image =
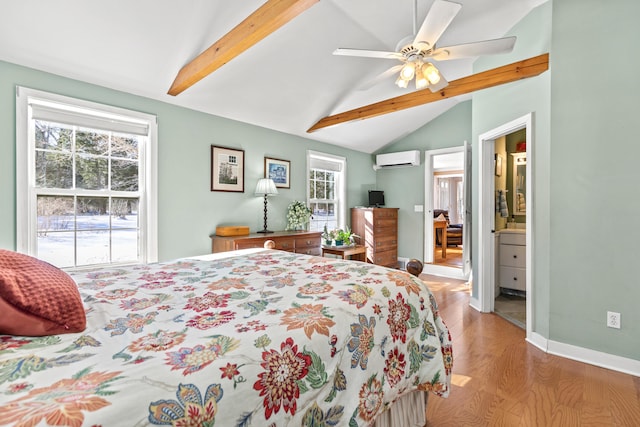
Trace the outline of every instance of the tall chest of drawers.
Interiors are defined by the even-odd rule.
[[[353,232],[362,238],[361,242],[366,248],[366,253],[367,261],[376,264],[396,268],[398,259],[397,243],[398,227],[398,208],[351,208],[351,227]]]
[[[526,291],[526,234],[523,230],[511,229],[501,230],[499,236],[499,287],[519,291]]]

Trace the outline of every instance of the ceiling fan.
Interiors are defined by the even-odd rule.
[[[428,87],[432,92],[437,92],[449,84],[436,67],[430,60],[443,61],[477,56],[511,52],[517,37],[511,37],[467,43],[437,48],[436,43],[458,13],[463,5],[445,0],[435,0],[420,27],[417,30],[417,0],[414,0],[414,23],[413,34],[402,39],[398,44],[395,52],[358,49],[338,48],[332,54],[337,55],[399,60],[401,63],[390,68],[372,80],[360,86],[360,90],[367,89],[384,79],[397,73],[396,85],[402,88],[407,88],[410,81],[415,77],[416,89],[423,89]]]

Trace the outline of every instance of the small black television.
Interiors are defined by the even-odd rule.
[[[368,195],[368,205],[371,207],[378,207],[383,206],[385,205],[384,196],[384,191],[376,190],[369,190]]]

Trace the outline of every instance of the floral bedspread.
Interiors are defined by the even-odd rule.
[[[87,312],[87,328],[83,333],[43,337],[21,337],[0,335],[0,425],[111,426],[172,425],[181,426],[366,426],[401,395],[417,388],[448,395],[452,357],[449,332],[439,316],[436,302],[423,283],[407,273],[370,264],[262,250],[223,258],[188,258],[172,262],[71,273],[78,284]]]

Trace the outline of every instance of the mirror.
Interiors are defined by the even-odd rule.
[[[526,157],[526,153],[522,152],[512,153],[513,158],[513,215],[526,215],[526,165],[527,161]]]

